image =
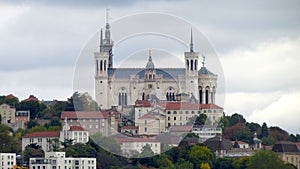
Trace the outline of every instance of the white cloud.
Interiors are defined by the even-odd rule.
[[[30,8],[29,6],[19,5],[18,6],[14,5],[2,4],[0,2],[0,30],[8,24],[13,23],[15,22],[16,18],[17,18],[29,10],[30,10]]]

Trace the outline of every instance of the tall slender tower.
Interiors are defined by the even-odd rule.
[[[199,97],[198,94],[198,88],[197,90],[198,82],[198,64],[199,52],[195,52],[194,50],[193,37],[193,33],[191,28],[190,46],[190,51],[188,52],[184,52],[185,61],[186,69],[186,90],[190,95],[194,95],[197,99]]]
[[[95,64],[95,92],[96,100],[99,104],[100,108],[101,108],[105,109],[110,108],[109,101],[111,94],[108,79],[108,71],[113,68],[113,54],[112,52],[113,42],[111,39],[111,33],[109,21],[109,13],[107,8],[106,11],[106,16],[105,35],[103,40],[103,32],[101,28],[100,33],[100,48],[99,52],[95,52],[94,54]]]

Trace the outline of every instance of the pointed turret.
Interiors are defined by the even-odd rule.
[[[152,50],[150,47],[149,52],[149,56],[148,61],[146,67],[148,69],[154,69],[154,67],[155,69],[154,64],[152,60]]]

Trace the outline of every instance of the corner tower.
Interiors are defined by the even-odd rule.
[[[189,52],[184,52],[185,65],[186,77],[186,90],[190,96],[194,95],[197,99],[198,97],[198,88],[197,90],[198,82],[198,64],[199,52],[195,52],[194,50],[193,37],[193,33],[191,28],[190,46],[190,48]]]
[[[111,39],[111,33],[109,21],[109,16],[108,9],[106,9],[106,16],[105,35],[103,39],[103,32],[101,28],[100,33],[100,47],[99,51],[94,53],[95,67],[95,94],[96,100],[99,104],[100,108],[106,109],[110,108],[109,99],[110,101],[111,95],[108,78],[108,74],[109,70],[113,68],[113,55],[112,50],[113,46],[113,42]]]

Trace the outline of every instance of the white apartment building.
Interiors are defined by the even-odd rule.
[[[29,163],[30,169],[96,169],[96,158],[81,158],[65,157],[65,152],[46,152],[44,158],[41,157],[37,158],[30,158],[30,162]]]
[[[16,163],[16,153],[0,153],[0,169],[13,169],[13,167]]]
[[[222,135],[222,128],[217,126],[209,125],[204,125],[198,126],[194,125],[192,131],[194,133],[199,136],[199,141],[202,142],[203,142],[210,138],[214,138],[213,137]]]
[[[132,153],[136,152],[141,153],[144,146],[149,145],[154,154],[160,154],[161,152],[161,145],[160,141],[156,140],[152,138],[141,138],[127,137],[123,137],[121,138],[115,138],[116,141],[119,145],[120,143],[122,153],[125,155],[131,156],[132,154]]]

